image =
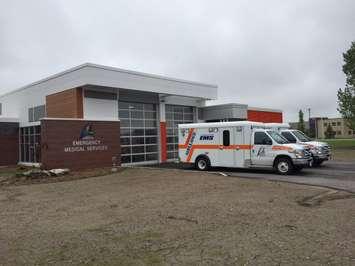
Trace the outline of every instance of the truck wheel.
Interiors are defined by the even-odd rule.
[[[205,171],[209,169],[210,167],[210,162],[208,158],[204,157],[199,157],[196,159],[195,166],[196,168],[201,171]]]
[[[290,159],[286,158],[280,158],[276,161],[275,166],[276,170],[279,174],[283,175],[287,175],[292,173],[294,168],[292,163]]]

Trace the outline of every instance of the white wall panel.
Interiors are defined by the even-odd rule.
[[[93,98],[89,98],[85,97],[84,100],[84,119],[118,119],[118,104],[117,100],[108,100]]]

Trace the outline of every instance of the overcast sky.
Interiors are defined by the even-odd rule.
[[[297,120],[297,110],[311,108],[313,116],[338,116],[336,98],[337,89],[344,86],[345,80],[342,70],[342,52],[347,50],[355,39],[355,0],[349,0],[244,0],[217,1],[195,0],[128,0],[96,1],[0,0],[0,94],[39,79],[85,62],[90,62],[150,73],[215,84],[219,86],[217,103],[245,103],[251,106],[283,109],[286,121]]]

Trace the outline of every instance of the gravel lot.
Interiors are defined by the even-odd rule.
[[[111,175],[57,183],[0,187],[0,265],[71,265],[83,264],[96,265],[277,265],[283,264],[306,265],[355,265],[355,201],[354,194],[321,188],[270,181],[243,179],[206,173],[200,173],[169,169],[141,169],[133,168]]]

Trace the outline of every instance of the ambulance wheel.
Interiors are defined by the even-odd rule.
[[[292,173],[294,169],[294,167],[291,160],[288,158],[279,158],[275,163],[275,168],[278,173],[279,174],[284,175],[288,175]]]
[[[209,169],[210,167],[210,162],[208,158],[209,157],[202,156],[200,157],[198,157],[195,162],[195,166],[198,170],[203,171],[205,171]]]

